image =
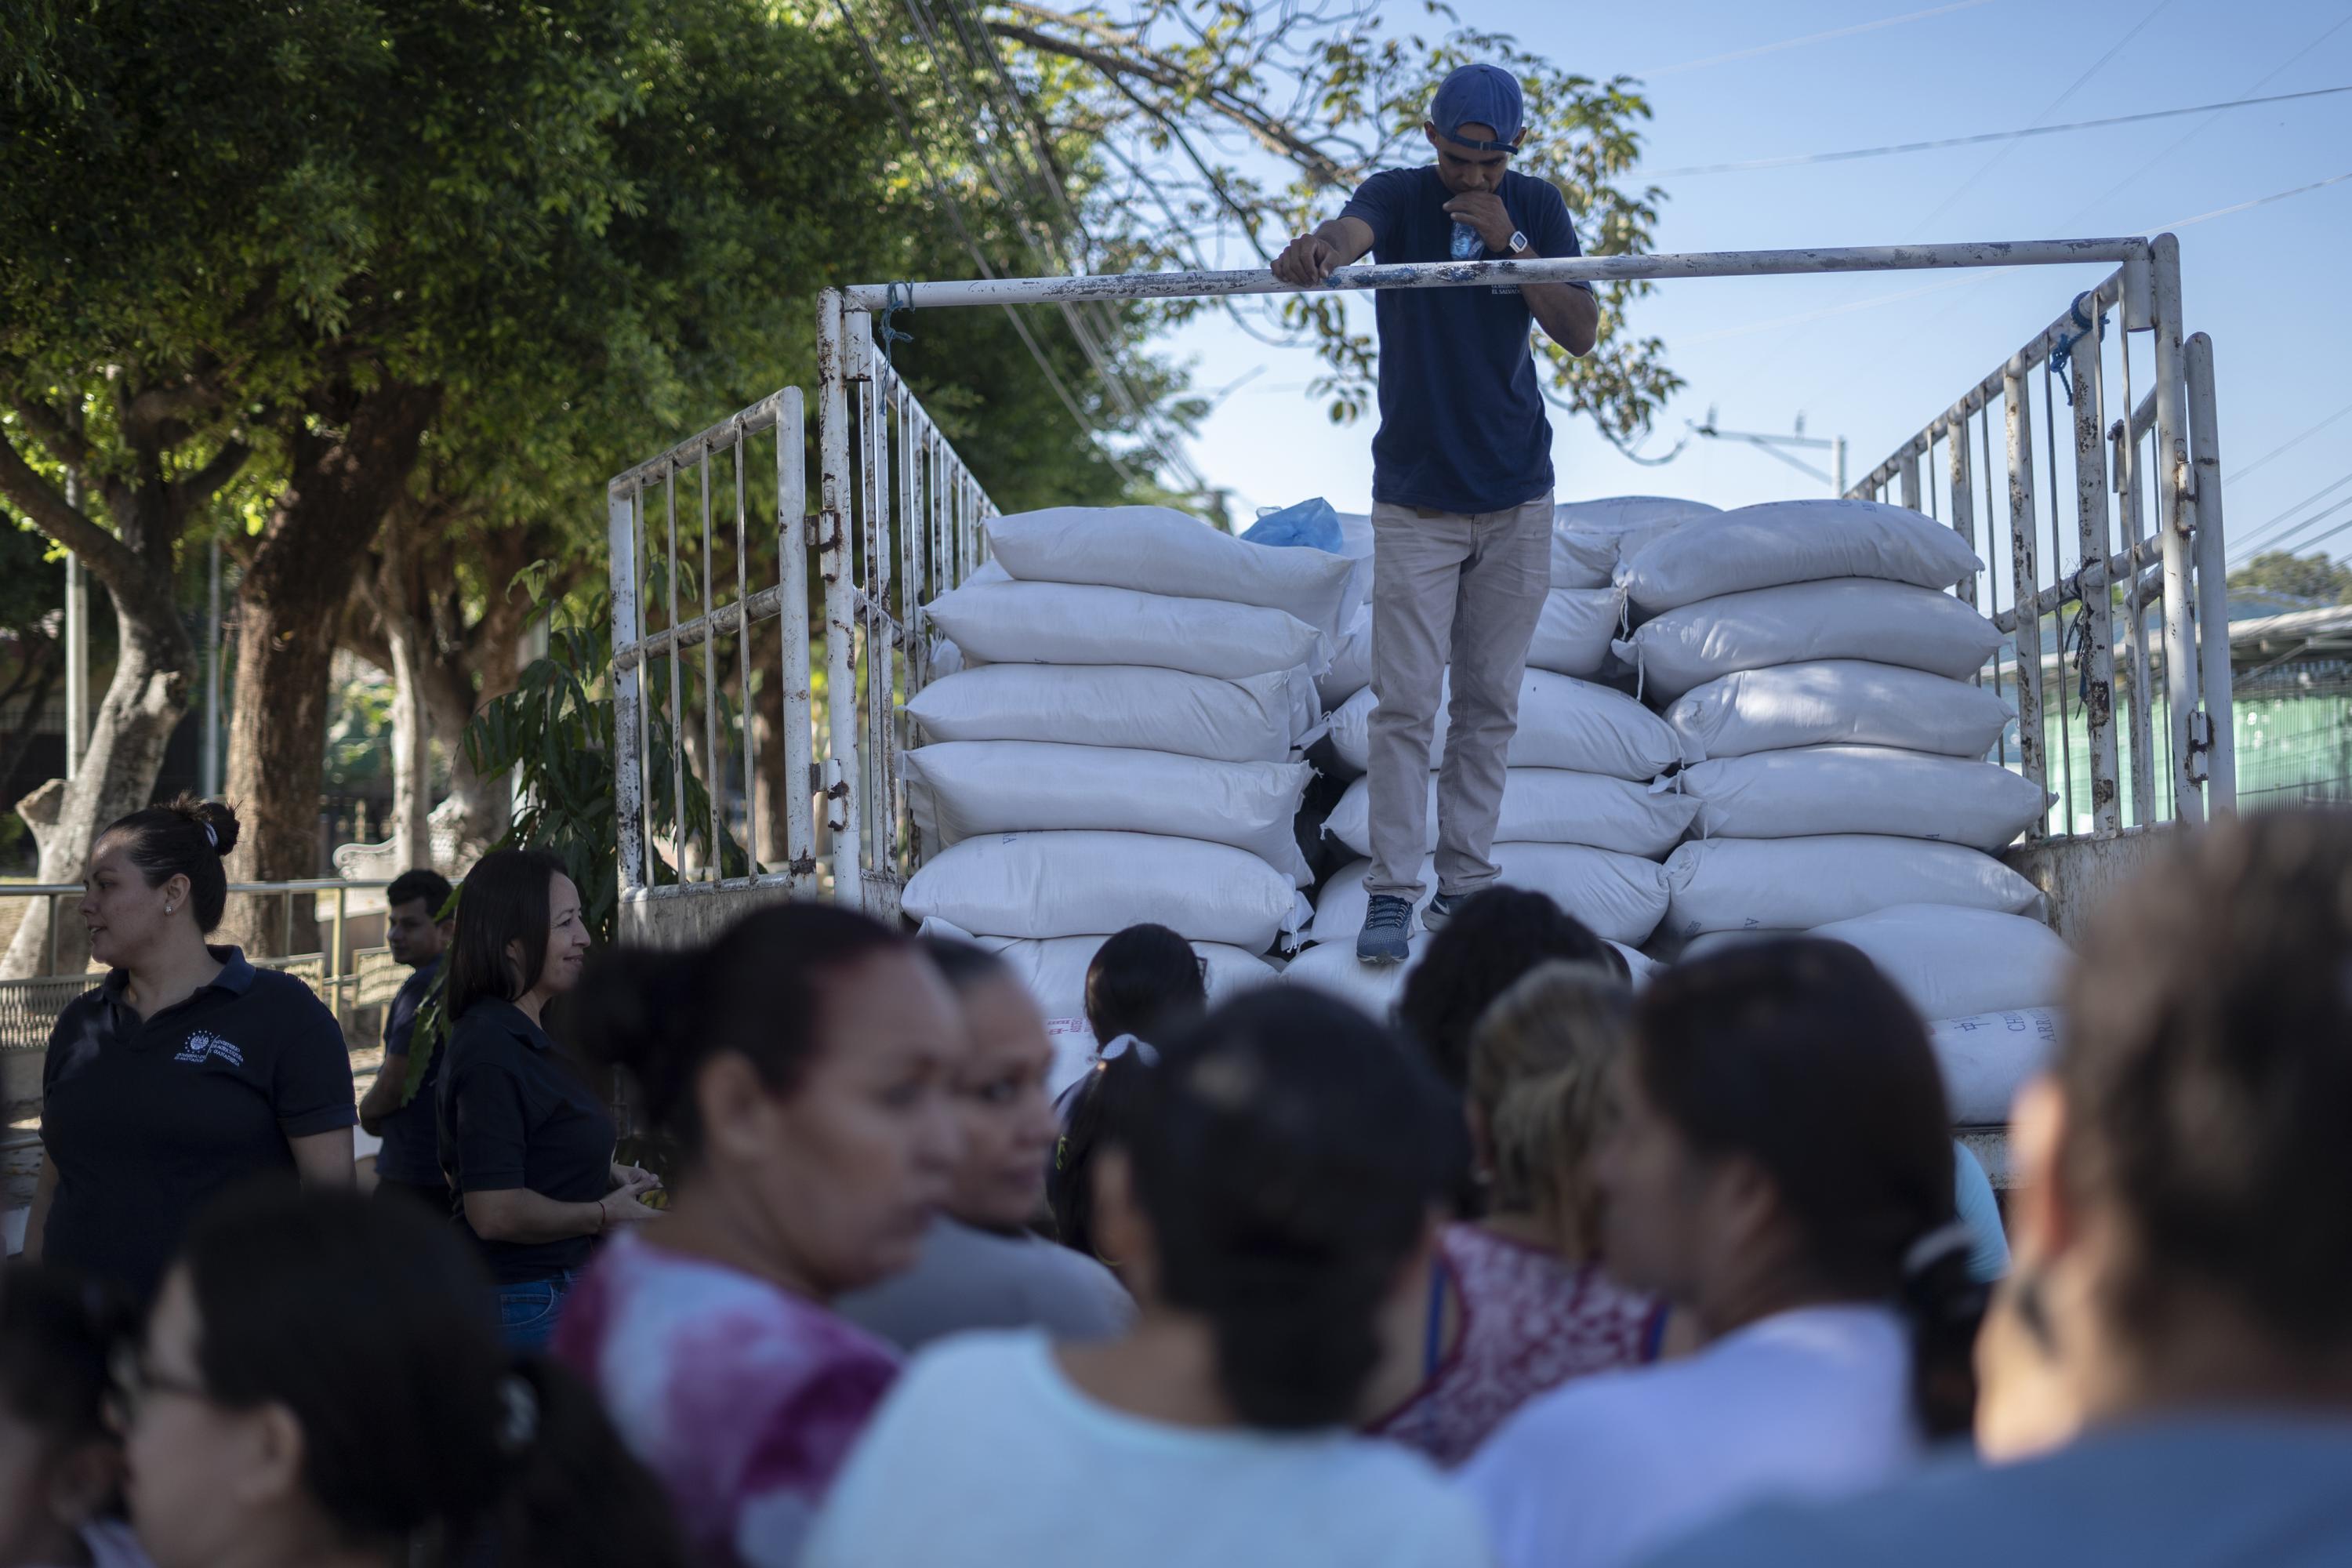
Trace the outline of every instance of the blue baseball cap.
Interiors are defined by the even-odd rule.
[[[1430,111],[1431,121],[1444,136],[1478,151],[1511,153],[1523,126],[1524,106],[1521,86],[1511,73],[1496,65],[1481,63],[1464,66],[1450,73],[1436,91]],[[1493,141],[1463,137],[1459,129],[1468,123],[1490,127],[1496,134]]]

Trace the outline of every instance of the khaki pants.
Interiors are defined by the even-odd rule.
[[[1367,890],[1418,900],[1427,837],[1429,758],[1442,683],[1452,663],[1448,745],[1438,781],[1437,890],[1448,896],[1469,895],[1494,881],[1499,871],[1489,857],[1502,798],[1507,749],[1515,733],[1525,658],[1549,589],[1553,501],[1549,491],[1519,507],[1484,514],[1423,513],[1391,503],[1376,503],[1370,515],[1375,539],[1372,685],[1379,701],[1370,725],[1370,831],[1373,860]]]

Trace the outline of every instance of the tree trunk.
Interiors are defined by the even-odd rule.
[[[394,798],[389,829],[402,869],[435,867],[431,826],[431,725],[426,698],[427,667],[433,656],[430,605],[418,553],[417,520],[404,504],[383,521],[379,537],[380,553],[373,574],[360,574],[359,596],[374,616],[383,647],[370,649],[394,677],[392,754]]]
[[[385,626],[394,661],[394,694],[392,707],[394,783],[392,833],[403,869],[435,867],[431,828],[431,730],[425,697],[425,652],[421,627],[404,617],[396,617]]]
[[[307,429],[294,436],[289,479],[238,587],[238,686],[230,734],[227,793],[238,812],[243,832],[230,868],[232,880],[283,881],[320,875],[319,818],[331,668],[337,630],[372,540],[414,469],[422,437],[439,402],[438,390],[394,384],[345,400],[337,426]],[[318,936],[310,900],[296,898],[289,934],[274,896],[234,899],[226,929],[252,954],[314,952]]]
[[[117,621],[118,658],[73,782],[51,781],[27,796],[23,809],[38,845],[37,879],[52,884],[80,881],[96,837],[113,820],[149,804],[170,736],[187,710],[198,654],[175,603],[173,552],[188,520],[242,468],[250,449],[232,433],[202,465],[185,464],[194,442],[185,417],[219,404],[200,373],[182,380],[149,384],[127,375],[110,379],[117,434],[131,462],[128,471],[103,460],[83,434],[81,388],[61,407],[16,386],[10,400],[18,426],[101,498],[115,528],[102,527],[80,501],[35,471],[8,435],[0,435],[0,489],[43,533],[78,554],[109,595]],[[25,921],[0,959],[0,980],[83,970],[87,963],[86,931],[77,916]],[[53,922],[58,930],[54,952],[47,931]]]
[[[20,805],[38,845],[38,882],[73,884],[82,879],[95,839],[108,824],[149,804],[170,736],[187,710],[196,651],[178,616],[166,574],[159,591],[134,605],[109,586],[121,634],[116,668],[97,711],[80,770],[73,781],[51,781]],[[82,971],[89,960],[87,936],[79,916],[68,909],[52,923],[44,909],[23,921],[0,962],[0,980]],[[58,941],[52,952],[48,927],[54,922]]]

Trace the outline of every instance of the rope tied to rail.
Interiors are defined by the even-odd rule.
[[[2064,597],[2061,599],[2060,611],[2063,619],[2064,603],[2071,601],[2077,605],[2072,625],[2062,637],[2062,657],[2073,659],[2078,681],[2078,699],[2086,708],[2090,701],[2093,642],[2088,605],[2084,591],[2084,577],[2094,563],[2086,558],[2068,579]]]
[[[892,363],[893,345],[897,342],[915,341],[911,332],[899,330],[893,323],[893,318],[902,310],[910,313],[914,308],[911,297],[911,283],[900,281],[886,284],[885,303],[877,316],[876,333],[881,343],[885,367],[896,369]]]
[[[2053,347],[2049,358],[2049,368],[2064,390],[2068,406],[2073,406],[2076,399],[2070,372],[2072,357],[2076,345],[2095,331],[2099,342],[2105,340],[2105,310],[2097,310],[2095,320],[2084,313],[2084,301],[2092,297],[2088,290],[2077,295],[2070,305],[2069,315],[2079,330],[2061,337]]]

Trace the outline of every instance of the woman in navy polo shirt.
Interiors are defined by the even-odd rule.
[[[547,852],[518,849],[486,854],[464,879],[456,921],[446,1003],[453,1022],[436,1099],[441,1160],[465,1223],[479,1241],[499,1286],[502,1325],[509,1345],[525,1350],[543,1347],[594,1239],[614,1226],[655,1217],[639,1197],[659,1183],[647,1172],[614,1162],[614,1125],[603,1102],[544,1032],[547,1003],[576,985],[590,942],[579,896],[560,858]]]
[[[252,966],[236,945],[206,945],[226,908],[224,860],[237,841],[238,823],[227,805],[184,796],[122,816],[95,844],[80,907],[94,959],[110,968],[102,984],[67,1005],[52,1031],[44,1065],[43,1164],[26,1228],[25,1255],[73,1265],[145,1299],[152,1294],[192,1217],[213,1194],[252,1173],[280,1170],[321,1185],[352,1182],[355,1105],[349,1058],[337,1020],[299,979]]]

